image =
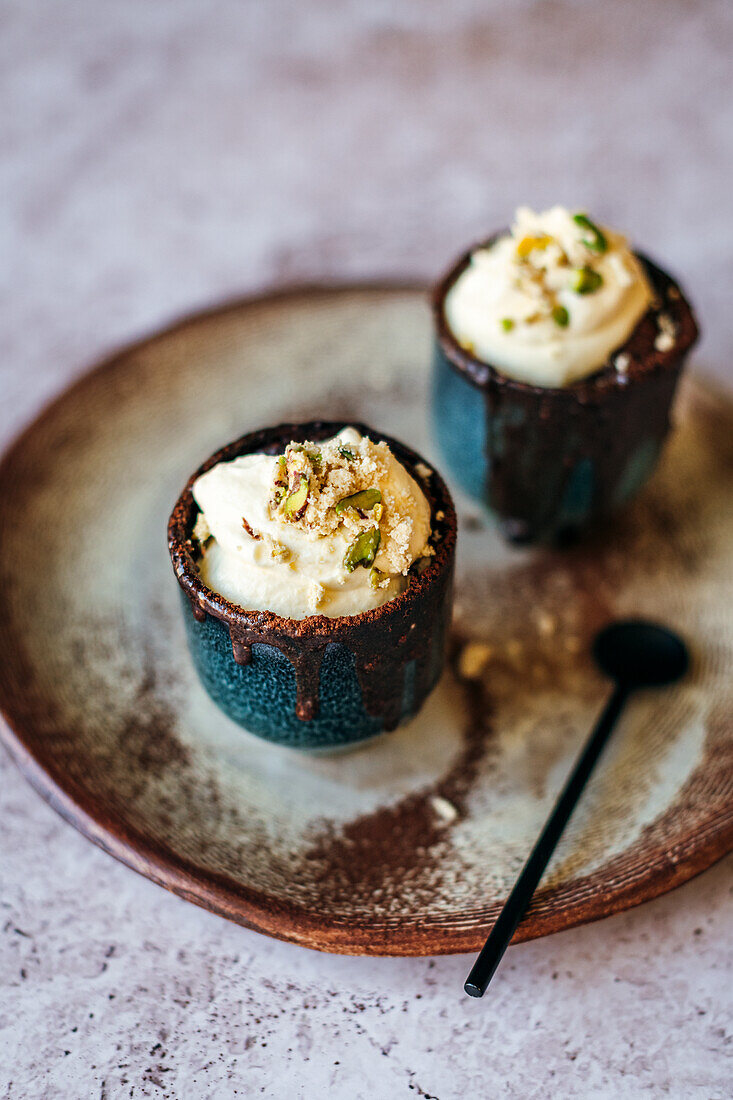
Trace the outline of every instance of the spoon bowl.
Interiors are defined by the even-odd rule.
[[[675,682],[684,676],[689,666],[689,655],[687,647],[681,638],[669,629],[645,620],[627,620],[613,623],[598,633],[593,645],[593,657],[604,674],[617,683],[632,689],[667,685]]]

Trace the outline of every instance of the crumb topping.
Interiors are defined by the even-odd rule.
[[[203,512],[199,512],[192,531],[192,536],[199,544],[202,549],[211,537],[212,534],[205,516]]]
[[[344,559],[344,567],[348,572],[360,565],[372,567],[376,554],[380,554],[380,564],[393,574],[407,575],[415,557],[410,550],[414,527],[412,515],[413,497],[407,490],[395,485],[390,475],[390,465],[394,460],[386,443],[373,441],[366,437],[346,442],[337,437],[322,443],[290,443],[277,461],[269,507],[270,518],[296,525],[316,539],[344,531],[349,539],[349,549]],[[381,587],[387,582],[379,570],[372,568],[371,585]],[[426,557],[434,552],[427,544],[418,557]]]

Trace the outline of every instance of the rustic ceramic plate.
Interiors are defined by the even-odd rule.
[[[205,696],[190,666],[165,538],[167,512],[191,469],[221,444],[255,427],[292,418],[359,418],[437,458],[428,432],[429,317],[422,293],[410,289],[349,288],[279,295],[192,318],[118,355],[71,387],[16,443],[0,467],[0,658],[4,740],[26,775],[56,809],[104,849],[174,892],[253,928],[313,947],[350,953],[415,954],[474,950],[479,946],[608,690],[587,658],[589,641],[598,626],[617,615],[642,614],[663,619],[686,634],[694,652],[694,670],[683,686],[633,702],[565,837],[517,938],[533,937],[610,914],[666,891],[705,868],[733,846],[733,695],[731,618],[733,545],[733,404],[698,382],[688,383],[678,407],[679,426],[658,472],[635,506],[584,545],[563,554],[504,548],[477,507],[460,497],[458,600],[453,665],[421,715],[405,728],[350,755],[310,758],[265,745],[230,723]]]

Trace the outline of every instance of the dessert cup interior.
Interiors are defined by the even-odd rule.
[[[432,307],[437,340],[452,366],[477,387],[485,388],[488,384],[525,394],[532,393],[550,400],[556,395],[574,394],[585,401],[596,382],[617,384],[619,376],[613,362],[620,353],[629,357],[626,380],[642,370],[646,372],[673,364],[680,356],[687,354],[699,336],[697,320],[685,295],[676,280],[644,253],[635,251],[656,297],[625,342],[610,354],[607,361],[585,378],[563,387],[538,386],[509,377],[462,347],[450,328],[445,313],[445,301],[449,291],[467,267],[475,251],[490,247],[505,231],[501,231],[474,244],[459,257],[435,286],[432,296]],[[670,314],[676,329],[675,346],[663,353],[653,346],[658,333],[657,318],[661,311]]]
[[[415,596],[417,589],[426,589],[453,558],[456,538],[456,517],[452,498],[446,484],[434,466],[404,444],[361,423],[315,420],[298,423],[286,423],[247,434],[221,448],[204,461],[190,477],[171,514],[168,527],[169,549],[178,581],[189,596],[210,612],[230,622],[302,637],[307,633],[335,633],[344,624],[356,624],[361,620],[371,620],[386,608],[401,604]],[[279,454],[289,442],[320,441],[330,438],[348,425],[375,441],[386,441],[392,452],[419,484],[431,507],[431,544],[435,552],[425,567],[411,571],[409,588],[380,607],[353,615],[332,617],[316,615],[296,620],[279,616],[265,609],[255,610],[242,608],[206,586],[200,578],[197,565],[197,552],[192,533],[199,511],[191,490],[198,477],[219,463],[230,461],[243,455],[256,453]],[[425,464],[431,472],[428,478],[421,477],[416,467]]]

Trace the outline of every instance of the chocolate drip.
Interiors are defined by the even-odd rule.
[[[411,659],[409,654],[397,653],[387,657],[383,656],[364,661],[355,660],[357,677],[361,688],[364,708],[369,715],[382,718],[385,730],[393,730],[399,723],[401,717],[406,663]]]
[[[189,600],[194,618],[202,624],[206,618],[206,612],[194,595],[189,595]]]
[[[680,358],[662,371],[652,373],[641,368],[630,372],[634,389],[618,382],[613,367],[581,384],[552,391],[539,400],[530,388],[509,387],[492,375],[485,387],[487,502],[500,518],[507,538],[519,540],[539,538],[552,530],[578,470],[587,469],[582,485],[581,517],[610,508],[629,461],[629,439],[652,442],[659,447],[668,429],[668,412],[681,366]],[[653,316],[645,317],[626,346],[631,349],[644,340],[652,344],[657,325]],[[563,465],[557,465],[557,452],[563,454]]]
[[[406,671],[411,662],[415,663],[412,699],[407,701],[409,709],[424,698],[444,651],[451,605],[452,565],[434,583],[421,600],[413,606],[414,619],[405,630],[404,616],[375,616],[373,621],[356,631],[349,630],[349,619],[334,620],[334,629],[330,635],[290,637],[272,632],[248,630],[230,623],[229,629],[234,660],[242,667],[250,662],[252,644],[259,643],[276,648],[292,664],[296,679],[295,713],[301,721],[308,722],[318,717],[321,664],[329,643],[342,645],[352,654],[365,712],[381,720],[385,730],[394,730],[403,718]],[[194,612],[201,607],[192,600]]]
[[[416,664],[414,676],[414,699],[421,699],[427,695],[436,673],[436,669],[442,666],[445,647],[445,640],[447,636],[447,616],[445,616],[437,635],[433,635],[431,640],[432,644],[422,660],[418,657]]]
[[[452,603],[452,569],[437,581],[431,590],[415,608],[415,618],[405,632],[404,621],[398,620],[399,632],[395,631],[377,643],[376,637],[371,641],[375,649],[365,648],[364,653],[371,653],[371,657],[363,656],[354,648],[356,671],[362,694],[363,705],[368,714],[381,718],[387,731],[397,727],[404,716],[405,702],[408,710],[413,710],[423,700],[432,681],[443,662]],[[404,696],[407,667],[414,662],[412,698],[405,701]]]
[[[423,699],[433,675],[436,661],[442,651],[446,634],[446,615],[441,613],[438,605],[429,632],[419,629],[418,624],[394,640],[386,639],[377,656],[370,645],[349,644],[347,639],[295,639],[252,631],[230,628],[234,661],[243,666],[250,662],[252,644],[261,643],[278,649],[293,666],[296,678],[296,715],[303,722],[313,721],[319,714],[320,669],[327,646],[332,642],[344,645],[353,655],[364,708],[368,714],[382,719],[385,730],[395,730],[403,716],[405,678],[407,666],[415,661],[414,699]],[[425,608],[427,619],[434,613]],[[437,605],[442,600],[438,594]]]
[[[319,708],[320,667],[325,653],[326,645],[305,649],[292,658],[294,665],[296,677],[296,715],[300,720],[308,722],[317,717]]]
[[[249,664],[251,657],[251,646],[243,643],[237,640],[232,640],[232,649],[234,660],[238,665],[243,666]]]
[[[258,643],[278,649],[294,668],[296,679],[296,700],[295,711],[298,718],[306,722],[311,721],[318,716],[319,706],[320,668],[329,641],[320,639],[314,644],[313,640],[301,639],[299,643],[290,638],[254,631],[247,631],[230,626],[230,635],[234,660],[241,666],[246,666],[251,661],[252,645]]]

